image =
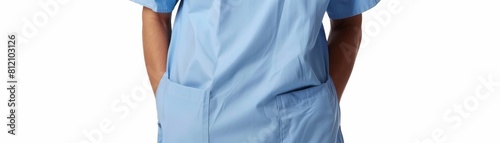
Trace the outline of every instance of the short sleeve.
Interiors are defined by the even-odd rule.
[[[340,19],[349,17],[357,15],[362,13],[363,12],[368,10],[376,5],[380,0],[330,0],[329,4],[327,8],[327,12],[330,18],[333,19]]]
[[[178,0],[131,0],[131,1],[149,8],[156,12],[161,13],[171,13],[173,10]]]

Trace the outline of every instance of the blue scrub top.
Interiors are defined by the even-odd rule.
[[[158,143],[343,143],[340,127],[340,111],[334,86],[328,71],[328,50],[326,38],[322,23],[323,17],[326,11],[331,19],[341,19],[359,14],[376,5],[380,0],[181,0],[131,0],[160,13],[171,13],[176,4],[180,3],[173,29],[171,41],[168,51],[167,68],[158,86],[156,99],[159,125]]]

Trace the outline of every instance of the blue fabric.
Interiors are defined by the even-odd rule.
[[[379,0],[181,0],[174,25],[167,60],[167,69],[158,86],[156,100],[159,124],[158,143],[331,143],[343,143],[340,127],[340,111],[334,85],[328,71],[328,50],[326,38],[322,23],[323,17],[326,11],[333,20],[356,15],[374,6]],[[176,2],[172,0],[159,1],[143,0],[132,0],[158,12],[171,12]]]
[[[354,16],[363,12],[375,6],[380,0],[330,0],[330,2],[328,6],[327,11],[328,14],[331,19],[340,19],[349,17]]]
[[[130,0],[132,1],[139,4],[147,7],[151,9],[156,12],[163,13],[171,13],[173,10],[178,0]]]

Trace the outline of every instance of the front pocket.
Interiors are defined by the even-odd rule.
[[[278,96],[278,105],[280,125],[281,137],[283,143],[316,142],[334,142],[336,138],[331,135],[335,135],[338,131],[340,119],[339,107],[336,100],[337,98],[331,78],[329,77],[327,81],[319,85],[296,91],[284,94]]]
[[[203,143],[208,142],[208,93],[206,90],[189,87],[171,81],[165,77],[161,93],[157,98],[158,114],[162,129],[163,137],[163,141],[169,143]]]

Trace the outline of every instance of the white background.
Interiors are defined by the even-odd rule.
[[[351,143],[500,143],[500,35],[498,2],[487,0],[466,1],[448,0],[383,0],[379,5],[364,14],[364,38],[352,76],[341,103],[342,113],[342,125],[345,141]],[[8,1],[0,1],[0,28],[5,48],[8,33],[17,32],[19,38],[23,38],[18,51],[18,124],[16,137],[7,133],[6,119],[7,111],[7,92],[5,88],[1,89],[0,117],[0,143],[25,143],[29,142],[72,143],[100,142],[107,143],[155,143],[157,134],[155,103],[147,79],[142,52],[141,35],[141,6],[126,0],[113,0],[101,1],[95,0],[75,1],[38,0]],[[57,5],[47,12],[40,3],[49,3]],[[0,59],[6,59],[6,48],[0,51]],[[30,25],[33,31],[23,33],[23,29]],[[325,29],[329,30],[328,19],[325,15]],[[108,124],[110,128],[101,128],[99,124]],[[0,87],[6,87],[6,81],[2,80]],[[478,93],[491,95],[479,98]],[[6,80],[6,69],[3,74]]]

